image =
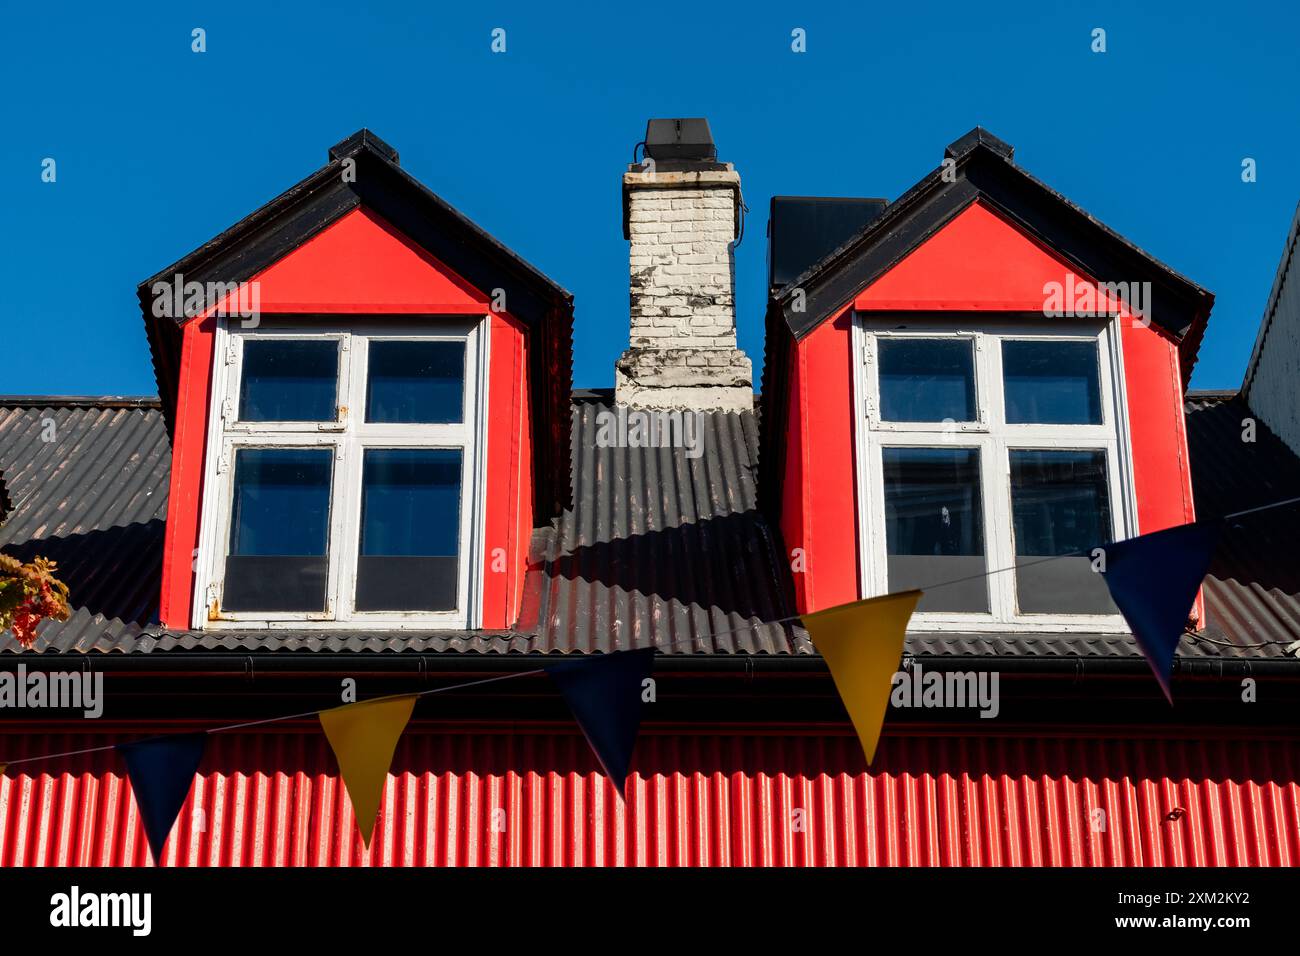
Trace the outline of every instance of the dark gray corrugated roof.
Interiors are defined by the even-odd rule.
[[[753,413],[703,413],[695,458],[681,448],[601,448],[598,441],[603,416],[614,416],[613,405],[602,396],[591,394],[576,400],[573,415],[574,508],[566,511],[546,546],[536,647],[545,650],[610,650],[651,645],[673,652],[768,653],[811,652],[811,646],[782,625],[760,625],[793,614],[787,590],[788,571],[780,545],[757,509],[757,419]]]
[[[38,651],[396,651],[489,653],[576,652],[653,645],[673,653],[813,654],[802,628],[760,623],[789,616],[788,571],[780,541],[756,509],[757,420],[754,414],[714,413],[703,418],[700,457],[690,458],[681,450],[600,447],[600,414],[612,411],[607,394],[576,395],[572,415],[574,505],[553,526],[535,532],[533,566],[526,580],[524,627],[511,632],[163,631],[156,621],[170,454],[157,401],[112,399],[0,399],[0,457],[17,509],[0,532],[0,546],[22,557],[42,553],[59,561],[77,610],[70,622],[43,624]],[[1248,647],[1263,640],[1300,640],[1300,570],[1287,545],[1300,529],[1300,511],[1251,526],[1275,529],[1262,538],[1230,535],[1206,585],[1210,623],[1203,637],[1184,640],[1183,657],[1284,657],[1283,646]],[[1197,502],[1203,514],[1224,513],[1300,493],[1300,461],[1264,431],[1254,447],[1240,442],[1241,408],[1220,397],[1192,397],[1187,404]],[[908,635],[908,652],[918,656],[1137,657],[1136,646],[1123,634],[970,634],[943,632]],[[45,420],[54,421],[56,441],[41,441]],[[0,650],[19,650],[6,634]]]
[[[1232,520],[1225,529],[1205,583],[1207,637],[1236,644],[1263,644],[1249,651],[1252,656],[1286,657],[1286,645],[1300,640],[1300,557],[1296,556],[1300,533],[1300,506],[1274,509]],[[1190,393],[1185,404],[1195,500],[1200,517],[1220,516],[1300,496],[1300,460],[1261,422],[1256,420],[1254,442],[1243,441],[1246,420],[1254,417],[1244,401],[1232,393]]]
[[[0,530],[0,548],[27,561],[39,554],[58,562],[58,577],[69,585],[76,611],[68,622],[43,625],[41,645],[49,650],[105,650],[121,646],[157,618],[163,535],[167,500],[170,450],[156,399],[95,398],[0,398],[0,463],[15,509]],[[16,642],[6,633],[0,647],[16,650]]]

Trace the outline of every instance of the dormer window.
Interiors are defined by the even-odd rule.
[[[1109,325],[1043,328],[1042,322],[982,322],[973,327],[909,316],[904,323],[861,312],[854,326],[860,360],[857,392],[862,396],[858,448],[864,591],[870,595],[941,584],[925,593],[913,625],[920,628],[1055,628],[1085,622],[1091,627],[1123,627],[1100,576],[1092,570],[1091,548],[1130,535],[1133,521],[1123,405],[1115,334]]]
[[[479,320],[414,318],[395,325],[391,320],[321,321],[307,319],[243,328],[236,322],[219,327],[214,417],[199,564],[202,626],[318,626],[334,624],[461,628],[473,625],[482,505],[480,461],[484,363]]]

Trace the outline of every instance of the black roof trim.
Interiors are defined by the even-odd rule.
[[[0,395],[0,408],[8,407],[19,408],[158,408],[162,405],[158,396],[103,396],[23,395]]]
[[[1151,281],[1158,310],[1152,321],[1179,340],[1202,324],[1213,303],[1212,294],[1150,255],[1011,162],[1012,147],[978,127],[948,146],[948,162],[933,170],[848,241],[772,295],[796,339],[805,336],[874,279],[881,276],[973,202],[983,201],[1082,270],[1104,281]],[[804,312],[794,312],[792,298],[796,287],[805,291]]]
[[[331,147],[328,153],[328,161],[338,160],[354,154],[362,148],[369,148],[395,165],[400,165],[398,151],[367,128],[363,128]]]
[[[978,144],[985,146],[1002,156],[1009,161],[1013,161],[1014,153],[1014,147],[989,132],[978,126],[956,140],[945,149],[945,158],[954,159],[964,154]]]
[[[542,515],[555,516],[567,500],[568,426],[572,339],[573,296],[399,167],[396,150],[365,128],[330,148],[330,162],[197,249],[142,282],[137,291],[148,334],[168,432],[172,431],[179,376],[180,328],[188,317],[155,317],[152,308],[152,287],[180,273],[187,282],[244,283],[357,207],[365,205],[481,290],[504,289],[508,312],[538,332],[529,356],[532,405],[544,419],[535,442],[536,506]]]
[[[556,299],[573,300],[571,294],[398,166],[396,150],[365,128],[330,148],[330,162],[222,233],[139,284],[138,291],[143,302],[153,283],[166,280],[181,271],[188,280],[237,282],[247,280],[356,206],[391,199],[395,189],[410,189],[434,211],[465,230],[467,238],[477,241],[511,265],[518,274]],[[342,163],[346,159],[356,159],[358,166],[355,182],[344,182]],[[244,248],[244,242],[261,229],[271,234],[256,237],[260,240]],[[379,177],[361,175],[362,163]],[[382,208],[375,211],[389,218]],[[184,325],[184,316],[174,319]]]

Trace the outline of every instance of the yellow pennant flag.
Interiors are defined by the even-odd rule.
[[[351,799],[357,824],[367,848],[372,835],[387,776],[398,740],[412,715],[416,694],[348,704],[319,712],[318,717],[338,763],[345,787]]]
[[[892,678],[898,669],[903,651],[907,624],[922,594],[918,589],[863,600],[804,615],[802,620],[814,644],[825,660],[834,682],[860,740],[868,765],[873,761],[892,687]]]

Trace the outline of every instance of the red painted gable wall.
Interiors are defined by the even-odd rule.
[[[250,280],[258,282],[263,316],[298,314],[376,315],[425,314],[489,314],[489,298],[370,210],[354,210]],[[524,325],[506,313],[489,315],[489,353],[486,488],[487,501],[484,535],[483,627],[500,629],[510,627],[517,619],[532,522],[531,423],[527,384],[527,337]],[[194,586],[193,561],[198,542],[216,320],[207,316],[189,321],[184,330],[163,569],[160,619],[168,628],[189,628]]]
[[[781,529],[788,549],[802,548],[807,570],[795,574],[796,597],[801,613],[861,598],[855,477],[851,310],[890,312],[1043,312],[1045,282],[1064,282],[1072,267],[987,207],[974,203],[898,264],[860,292],[853,301],[798,342],[792,350]],[[1140,325],[1120,306],[1121,337],[1140,533],[1145,533],[1195,520],[1182,407],[1181,374],[1177,345],[1153,326]],[[799,481],[803,492],[796,496],[788,485]],[[1076,285],[1091,279],[1075,271]]]

